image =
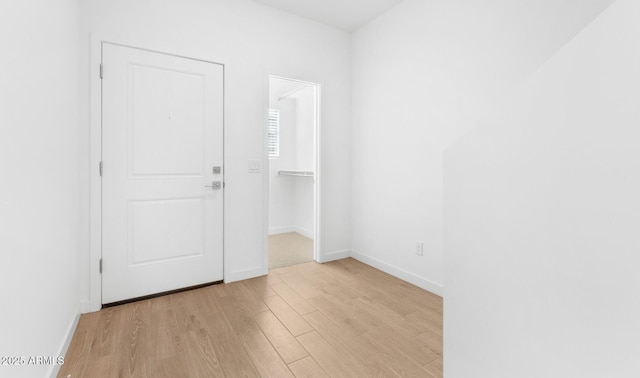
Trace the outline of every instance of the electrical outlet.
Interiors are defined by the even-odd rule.
[[[423,256],[424,247],[424,243],[422,242],[416,242],[415,247],[415,254],[419,256]]]

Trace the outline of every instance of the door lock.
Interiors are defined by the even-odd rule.
[[[222,185],[221,181],[212,181],[212,184],[210,185],[205,185],[205,187],[215,189],[221,189]]]

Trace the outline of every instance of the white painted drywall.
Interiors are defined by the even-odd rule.
[[[316,116],[315,115],[315,107],[316,103],[315,96],[315,87],[308,86],[291,96],[296,100],[296,164],[295,169],[302,171],[314,171],[315,155],[315,142],[314,137]]]
[[[294,227],[297,232],[311,239],[315,239],[314,230],[314,205],[314,179],[310,177],[295,177],[295,191],[293,200],[294,202]]]
[[[485,115],[494,103],[549,57],[613,0],[534,1],[526,0],[462,0],[440,1],[406,0],[358,30],[353,34],[352,93],[353,109],[352,142],[352,240],[353,256],[431,291],[442,294],[444,249],[443,244],[442,154],[444,149],[468,130],[475,120]],[[424,256],[415,255],[416,241],[424,242]]]
[[[0,2],[0,37],[2,48],[0,91],[0,294],[3,304],[0,313],[0,357],[59,356],[79,314],[79,188],[79,119],[78,115],[79,93],[78,61],[79,57],[78,29],[79,25],[78,2],[74,0],[49,1],[45,0],[9,0]],[[41,377],[50,375],[55,367],[50,365],[0,366],[0,377]]]
[[[528,79],[519,89],[476,129],[445,153],[446,262],[445,279],[444,351],[446,377],[640,377],[640,273],[640,128],[640,3],[633,0],[619,0]]]
[[[82,97],[88,98],[89,75],[97,72],[95,67],[89,67],[89,32],[113,41],[186,56],[225,63],[225,182],[225,280],[231,281],[267,273],[265,233],[268,227],[264,214],[266,165],[261,174],[248,174],[248,160],[265,158],[265,142],[268,75],[277,75],[322,84],[323,147],[332,152],[322,161],[323,176],[322,213],[323,218],[322,253],[349,249],[349,169],[350,111],[350,38],[347,33],[246,0],[170,0],[161,2],[150,0],[88,0],[81,3],[81,57]],[[88,183],[84,188],[81,216],[84,222],[89,219]],[[92,262],[86,257],[82,262],[85,282],[89,282],[88,274]],[[81,108],[82,122],[89,124],[88,99]],[[86,183],[90,166],[84,165],[82,180]],[[85,293],[85,299],[95,302],[95,296]],[[87,249],[90,241],[83,239],[82,248]],[[84,142],[89,141],[88,130],[82,136]],[[82,153],[85,158],[89,156],[88,146]]]
[[[292,95],[295,99],[297,107],[296,138],[296,170],[314,172],[315,160],[315,140],[314,136],[315,130],[316,110],[315,87],[309,86]],[[314,223],[314,182],[315,178],[307,177],[295,177],[294,212],[294,226],[298,233],[313,239],[315,230]],[[325,153],[332,153],[328,149]]]

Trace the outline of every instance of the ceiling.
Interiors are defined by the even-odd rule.
[[[354,31],[380,14],[403,1],[404,0],[253,0],[255,1],[296,15],[314,20],[349,32]]]

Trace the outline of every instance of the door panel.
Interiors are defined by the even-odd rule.
[[[130,172],[134,175],[186,175],[201,176],[203,163],[205,119],[203,116],[205,107],[203,92],[205,87],[205,76],[154,67],[131,65],[129,75],[131,79],[130,84],[131,101],[129,111],[132,136],[131,147],[131,167]],[[150,82],[153,83],[154,91],[149,91]],[[163,108],[170,111],[157,111]]]
[[[129,266],[133,266],[168,261],[173,259],[203,256],[205,247],[203,244],[205,228],[204,205],[202,198],[194,198],[190,199],[178,199],[155,201],[129,201],[128,226],[128,232]],[[190,222],[183,222],[186,218]]]
[[[103,304],[200,284],[222,280],[223,266],[223,189],[210,189],[211,181],[223,181],[222,173],[214,175],[212,167],[223,165],[223,67],[217,64],[105,43],[103,47],[103,136]]]

